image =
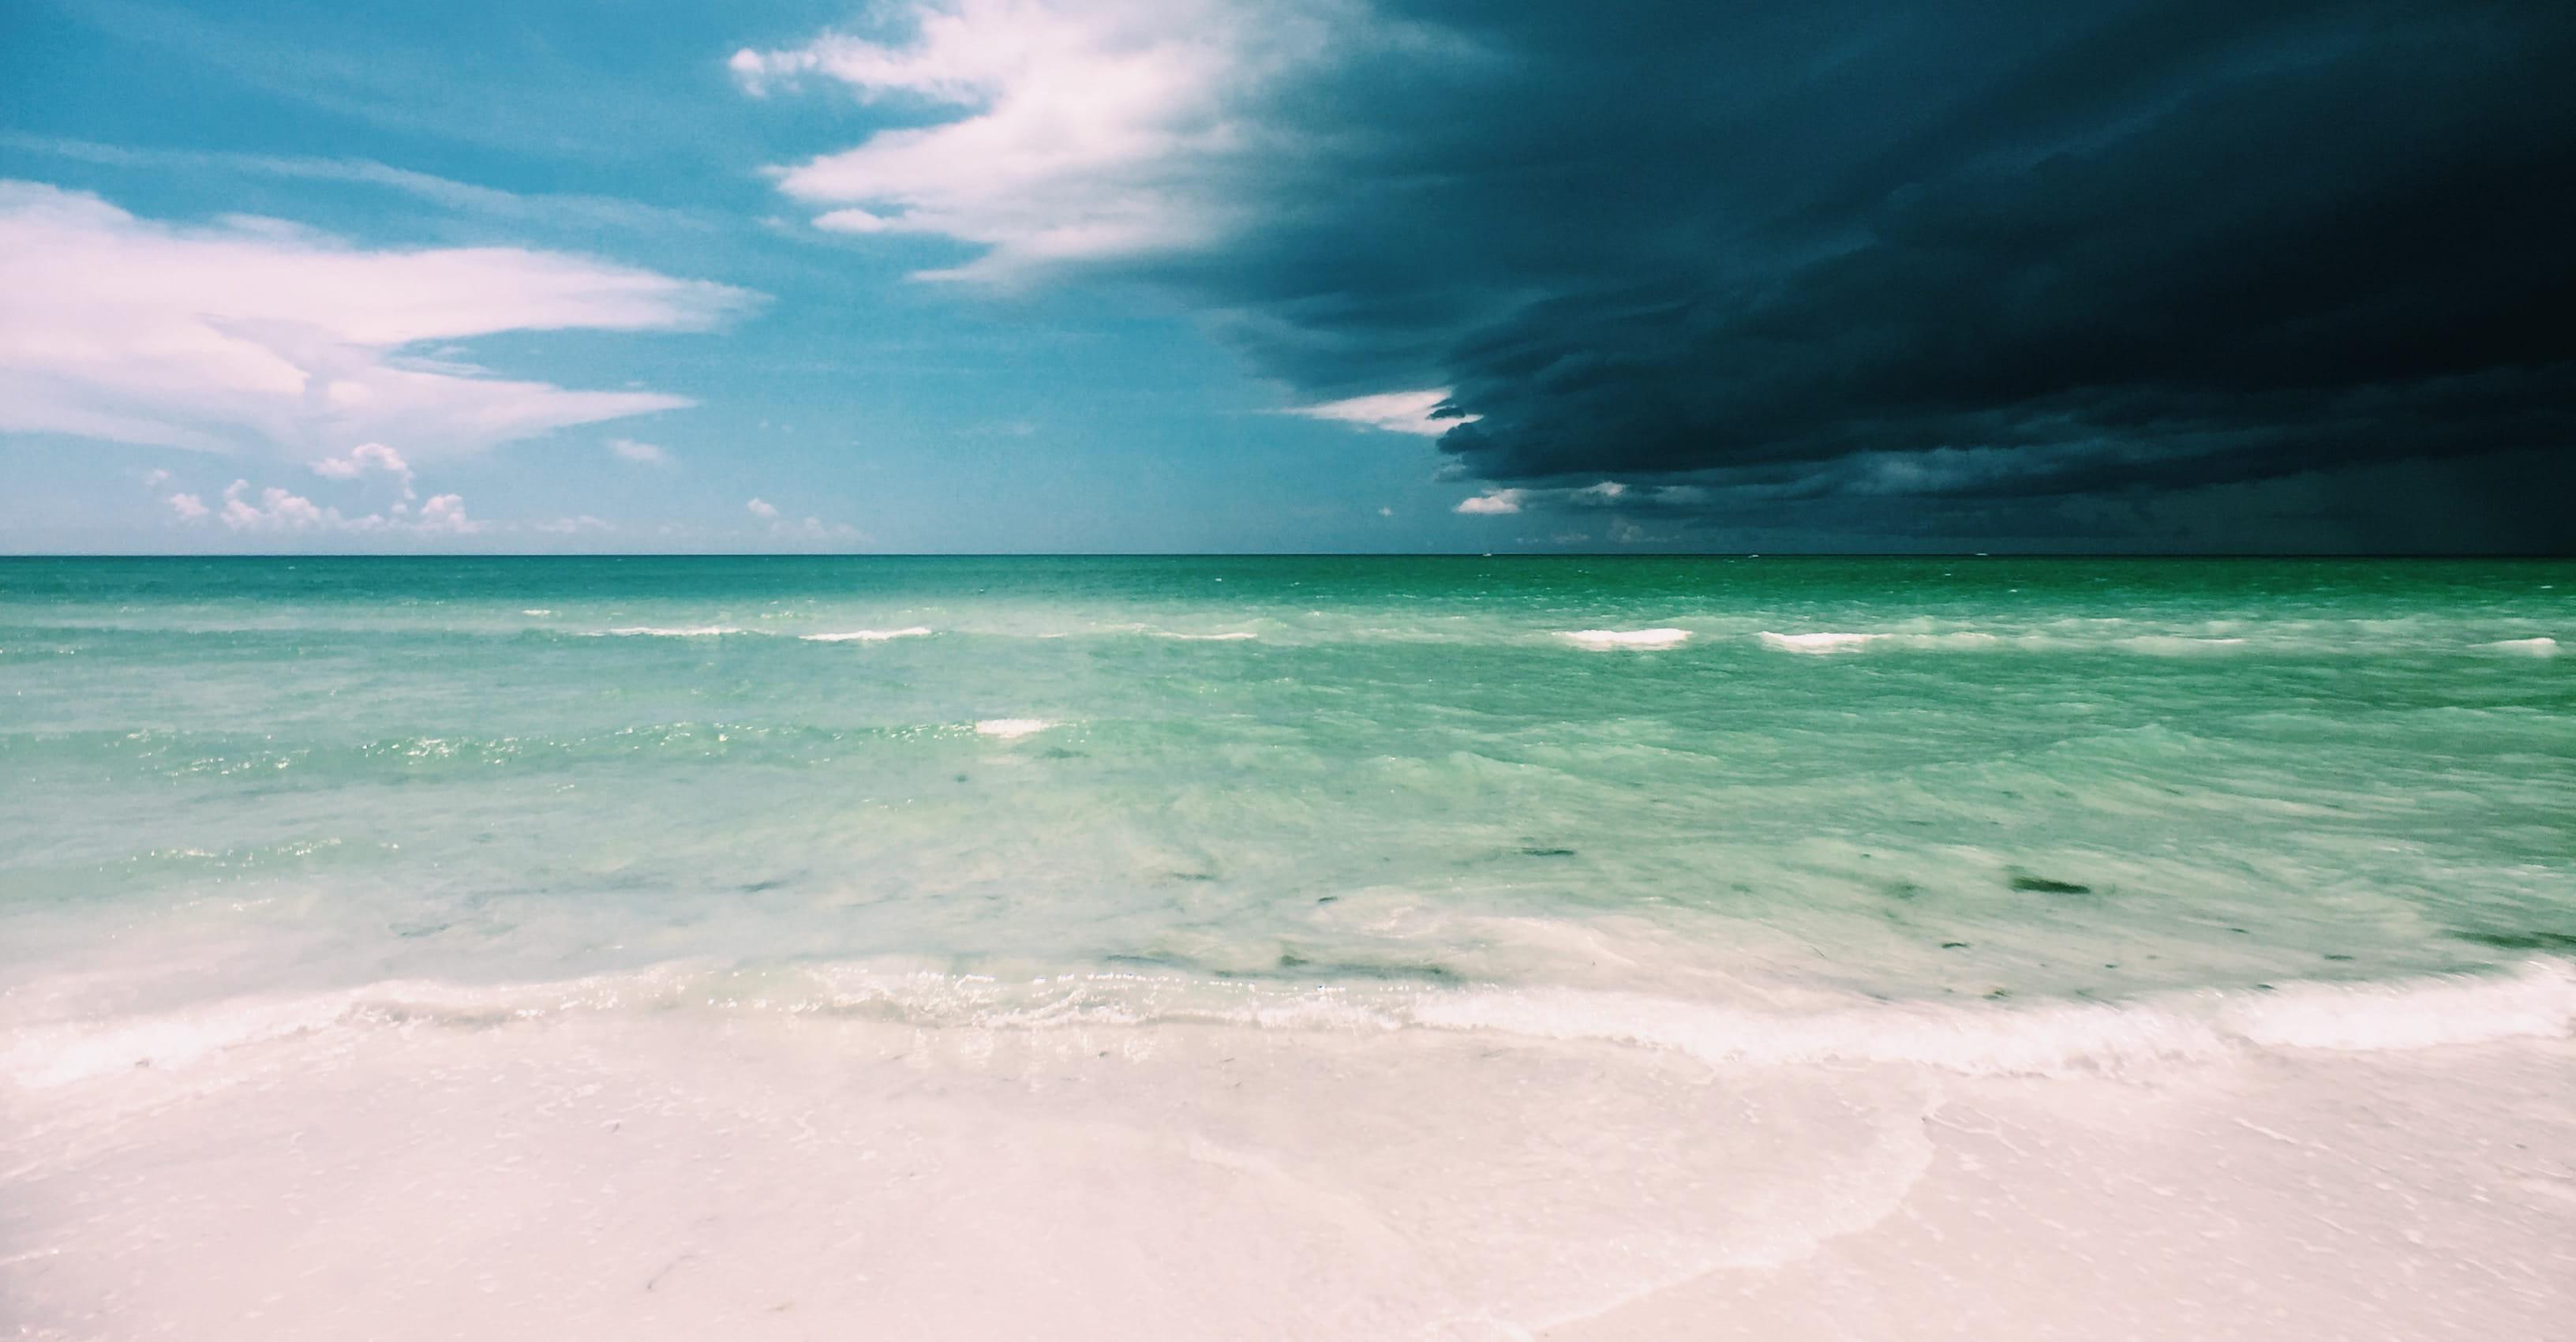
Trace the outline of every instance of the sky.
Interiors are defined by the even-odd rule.
[[[2545,2],[1813,0],[1791,5],[1443,0],[918,0],[709,4],[15,1],[0,10],[0,552],[1060,552],[1415,551],[2570,552],[2576,530],[2576,5]]]

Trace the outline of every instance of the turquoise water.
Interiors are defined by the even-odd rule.
[[[55,1339],[1320,1338],[2487,1338],[2549,1335],[2576,1298],[2576,662],[2576,564],[1908,559],[329,559],[0,561],[0,1323]]]
[[[884,961],[963,975],[1118,970],[1183,980],[1689,987],[1711,976],[1896,996],[2091,996],[2464,969],[2576,944],[2576,662],[2576,567],[2565,563],[1791,559],[21,559],[0,567],[0,912],[11,975],[80,959],[106,937],[221,949],[220,959],[130,990],[143,996],[401,978],[550,980],[678,960],[742,968]]]

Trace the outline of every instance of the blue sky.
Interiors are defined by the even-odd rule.
[[[120,266],[158,290],[163,266],[254,270],[279,336],[201,314],[250,301],[237,294],[141,295],[122,321],[97,317],[93,275],[56,275],[58,302],[7,299],[29,341],[127,344],[186,333],[280,352],[312,378],[316,358],[354,359],[362,370],[469,364],[394,413],[348,415],[303,393],[244,390],[263,370],[39,369],[0,437],[0,547],[12,551],[852,549],[906,551],[1479,549],[1515,540],[1514,518],[1456,514],[1475,486],[1444,481],[1432,437],[1280,413],[1313,402],[1209,337],[1206,319],[1147,287],[1097,275],[919,279],[1002,249],[937,233],[873,236],[822,229],[770,170],[866,143],[881,131],[972,115],[916,97],[862,98],[847,85],[755,88],[729,64],[739,52],[795,51],[855,12],[846,6],[204,6],[41,1],[11,7],[0,77],[7,93],[0,175],[20,184],[6,211],[55,251],[20,264]],[[455,313],[385,320],[419,295],[372,296],[332,272],[353,259],[397,272],[437,251],[492,260],[382,283],[442,285]],[[544,385],[511,428],[480,427],[500,381]],[[308,356],[292,330],[311,327],[348,349]],[[520,301],[539,276],[563,289],[553,307]]]
[[[2285,8],[2185,0],[1820,0],[1765,7],[1661,0],[783,0],[777,4],[17,1],[0,26],[0,551],[312,550],[1481,551],[2576,551],[2576,342],[2563,315],[2576,296],[2576,9],[2559,0],[2311,0]]]

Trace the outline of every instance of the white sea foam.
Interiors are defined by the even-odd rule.
[[[2165,656],[2187,656],[2223,653],[2242,648],[2248,641],[2241,637],[2198,637],[2174,635],[2141,635],[2120,640],[2118,645],[2132,651]]]
[[[1883,634],[1854,632],[1820,632],[1792,634],[1763,631],[1756,636],[1764,645],[1777,650],[1805,654],[1824,654],[1857,651],[1874,641],[1887,637]]]
[[[1679,646],[1692,637],[1689,630],[1665,627],[1636,630],[1588,630],[1560,632],[1556,636],[1585,648],[1595,650],[1631,649],[1636,650],[1666,649]]]
[[[2531,638],[2499,641],[2485,645],[2490,650],[2537,656],[2556,656],[2561,648],[2553,637],[2542,636]]]
[[[904,638],[930,636],[934,631],[927,626],[915,626],[893,630],[863,629],[845,632],[799,635],[803,641],[830,642],[842,642],[849,641],[872,642]]]
[[[1369,981],[1319,985],[1115,972],[1071,973],[1019,980],[857,964],[826,964],[757,971],[681,963],[565,981],[488,988],[411,980],[299,997],[234,999],[175,1014],[28,1025],[11,1031],[0,1070],[23,1087],[48,1087],[139,1066],[183,1067],[237,1047],[325,1032],[444,1024],[478,1028],[499,1021],[684,1008],[759,1014],[860,1013],[923,1027],[992,1031],[1215,1024],[1271,1030],[1492,1032],[1534,1038],[1626,1044],[1679,1051],[1707,1062],[1759,1066],[1908,1063],[1976,1077],[2129,1073],[2155,1065],[2215,1060],[2249,1048],[2381,1052],[2569,1036],[2576,1027],[2576,965],[2542,957],[2499,975],[2438,975],[2378,982],[2291,982],[2266,990],[2179,992],[2125,1001],[1970,1004],[1864,1001],[1797,1011],[1613,991],[1544,987],[1451,987]]]
[[[1149,632],[1156,637],[1187,641],[1239,641],[1256,639],[1257,635],[1250,632],[1191,633],[1156,630]]]
[[[704,637],[739,634],[745,631],[737,627],[725,626],[672,627],[635,626],[615,628],[605,631],[608,636],[627,637]]]
[[[973,724],[976,734],[1007,739],[1023,737],[1046,729],[1055,724],[1045,720],[1022,718],[983,719]]]
[[[550,608],[524,608],[520,613],[527,616],[538,617],[552,616],[555,612]]]

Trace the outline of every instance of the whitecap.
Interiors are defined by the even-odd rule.
[[[1882,634],[1851,632],[1825,632],[1790,634],[1762,631],[1757,636],[1764,645],[1777,650],[1806,654],[1822,654],[1855,651],[1886,636]]]
[[[1012,739],[1033,734],[1055,725],[1045,720],[1021,718],[1000,718],[977,721],[974,725],[976,734],[1006,739]]]
[[[1188,641],[1237,641],[1254,639],[1258,636],[1252,632],[1187,633],[1155,630],[1150,632],[1156,637]]]
[[[1691,637],[1689,630],[1665,627],[1637,630],[1601,630],[1561,631],[1556,636],[1585,648],[1595,650],[1632,649],[1641,650],[1665,649],[1679,646]]]
[[[2198,637],[2178,635],[2142,635],[2120,640],[2120,645],[2131,650],[2154,655],[2185,656],[2223,652],[2246,645],[2247,640],[2241,637]]]
[[[611,629],[605,632],[610,636],[629,637],[701,637],[737,634],[743,632],[740,628],[728,626],[676,627],[637,626]]]
[[[2484,645],[2488,650],[2544,657],[2558,655],[2559,645],[2554,638],[2542,636],[2532,638],[2500,641]]]
[[[923,625],[894,630],[878,630],[866,629],[844,632],[799,635],[803,641],[831,642],[857,641],[870,642],[931,635],[933,630]]]

